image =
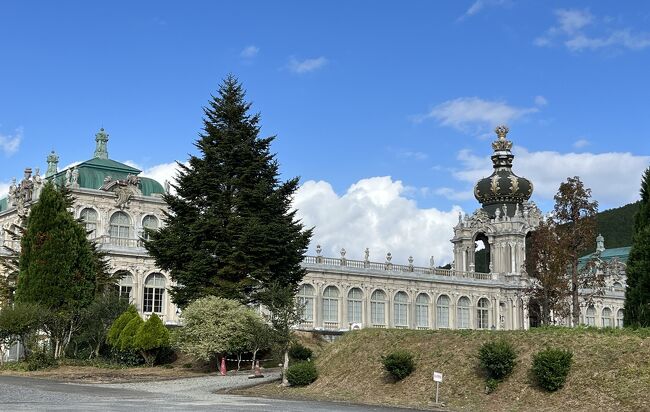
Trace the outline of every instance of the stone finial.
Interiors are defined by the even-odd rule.
[[[100,130],[95,136],[96,144],[96,148],[94,154],[94,158],[104,159],[108,159],[107,144],[109,135],[105,131],[102,127]]]
[[[364,252],[364,261],[367,262],[369,261],[369,254],[370,256],[369,248],[366,248]]]
[[[412,267],[414,260],[413,256],[409,256],[408,261],[410,266],[411,265]]]
[[[386,261],[390,263],[392,259],[392,255],[389,251],[386,256]]]
[[[47,157],[47,161],[48,167],[45,176],[46,178],[50,176],[55,175],[58,171],[58,164],[59,158],[57,154],[52,150],[50,154]]]
[[[433,268],[435,266],[435,262],[433,254],[430,258],[430,259],[429,263],[431,268]]]
[[[605,250],[604,241],[604,236],[603,238],[602,234],[599,234],[596,239],[597,246],[596,247],[596,251],[598,252],[602,252]]]
[[[342,248],[340,251],[341,258],[345,258],[346,252],[345,248]]]
[[[319,255],[320,256],[322,252],[322,249],[320,244],[319,243],[316,247],[316,251],[317,255]]]
[[[509,128],[505,125],[500,125],[495,128],[495,132],[500,140],[505,140],[507,135],[509,131]]]

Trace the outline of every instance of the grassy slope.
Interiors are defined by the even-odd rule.
[[[650,331],[601,331],[590,329],[553,328],[524,331],[491,332],[483,331],[424,331],[368,329],[348,334],[326,348],[316,361],[320,374],[319,379],[308,387],[282,389],[273,384],[255,389],[256,394],[295,396],[367,403],[429,408],[436,389],[431,377],[434,370],[444,373],[444,381],[440,389],[440,398],[451,410],[494,411],[529,410],[542,411],[571,410],[650,410],[650,337]],[[484,379],[477,365],[476,355],[481,343],[501,336],[507,338],[514,344],[518,353],[518,364],[513,374],[491,395],[484,394]],[[547,346],[566,348],[574,351],[574,363],[564,388],[551,394],[542,391],[534,385],[529,374],[532,355]],[[381,356],[396,348],[404,348],[416,354],[417,370],[402,382],[392,383],[386,379],[380,361]]]

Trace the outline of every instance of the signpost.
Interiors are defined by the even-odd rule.
[[[433,379],[436,383],[436,404],[440,403],[439,402],[438,396],[439,394],[439,383],[442,382],[443,378],[443,377],[442,373],[436,372],[434,372],[433,375]]]

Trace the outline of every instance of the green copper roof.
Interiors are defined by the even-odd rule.
[[[620,247],[618,248],[606,249],[600,253],[600,258],[605,261],[608,261],[616,257],[621,263],[626,263],[630,252],[631,247],[629,246],[627,247]],[[579,259],[579,262],[583,264],[593,257],[597,253],[595,252],[588,255],[584,256]]]

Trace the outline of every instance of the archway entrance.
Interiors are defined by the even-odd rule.
[[[490,251],[490,247],[487,235],[482,232],[478,232],[475,236],[474,240],[476,245],[474,255],[475,272],[488,273],[490,272],[490,264],[491,260]]]

